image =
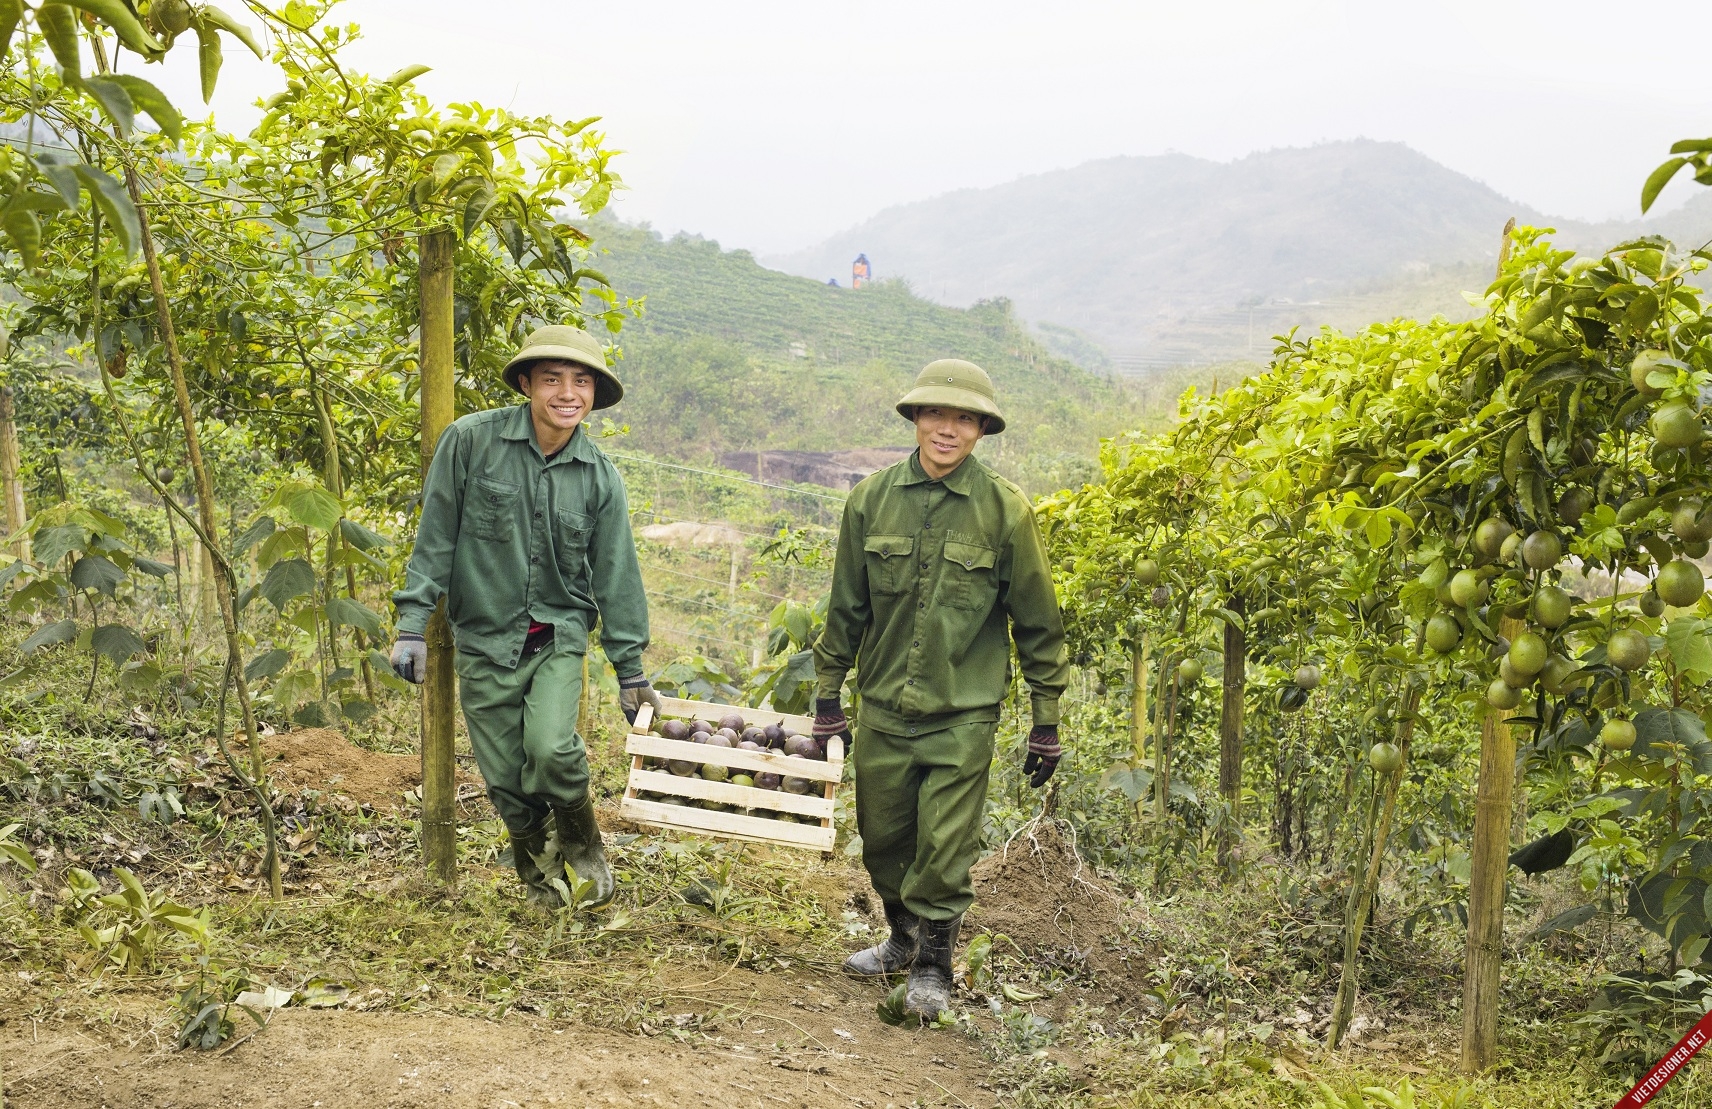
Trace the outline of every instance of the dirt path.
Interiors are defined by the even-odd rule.
[[[0,1044],[6,1067],[7,1104],[15,1109],[58,1109],[274,1106],[300,1108],[352,1106],[488,1109],[558,1105],[798,1107],[990,1106],[997,1102],[983,1083],[986,1067],[973,1040],[956,1032],[911,1031],[884,1026],[874,1015],[874,987],[805,977],[798,982],[802,1008],[767,1002],[761,976],[744,973],[721,1000],[750,1014],[708,1037],[669,1029],[638,1035],[514,1014],[498,1022],[437,1014],[281,1010],[266,1030],[229,1048],[206,1054],[158,1048],[150,1036],[137,1046],[101,1029],[21,1028],[9,1021]]]

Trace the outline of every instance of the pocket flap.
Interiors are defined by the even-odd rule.
[[[579,532],[592,530],[594,521],[592,517],[585,514],[562,508],[556,511],[557,520],[561,526]]]
[[[871,535],[866,538],[864,548],[865,552],[878,554],[883,557],[906,556],[912,553],[914,545],[914,536]]]
[[[944,558],[968,569],[990,569],[995,567],[997,552],[990,548],[974,544],[954,541],[947,541],[944,546]]]
[[[521,489],[518,484],[485,477],[478,477],[475,483],[480,496],[491,503],[497,503],[515,498]]]

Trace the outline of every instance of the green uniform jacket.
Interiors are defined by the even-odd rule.
[[[394,595],[399,631],[422,633],[442,595],[459,649],[483,655],[500,667],[516,667],[530,621],[553,625],[559,649],[586,652],[587,634],[599,613],[605,654],[621,679],[642,672],[641,657],[649,638],[647,605],[631,529],[624,485],[617,471],[580,426],[554,460],[545,460],[537,445],[527,404],[471,414],[455,421],[440,438],[425,484],[420,525],[403,589]]]
[[[930,481],[914,455],[858,483],[847,500],[842,519],[826,623],[814,649],[820,698],[839,697],[848,670],[857,665],[862,725],[899,735],[923,733],[968,722],[995,720],[1010,683],[1011,637],[1031,691],[1034,723],[1058,724],[1060,698],[1068,682],[1065,636],[1042,539],[1031,506],[1020,490],[971,457],[941,481]]]

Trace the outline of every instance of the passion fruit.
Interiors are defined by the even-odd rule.
[[[1493,559],[1498,556],[1504,541],[1515,529],[1506,521],[1501,518],[1493,517],[1482,521],[1475,530],[1473,538],[1473,545],[1476,551],[1486,558]]]
[[[1704,592],[1704,578],[1698,566],[1689,561],[1679,559],[1669,562],[1660,568],[1654,582],[1654,591],[1668,605],[1675,607],[1687,607],[1697,602]]]
[[[1439,613],[1430,618],[1425,629],[1425,638],[1428,647],[1439,654],[1447,654],[1456,650],[1461,643],[1462,628],[1455,618],[1445,613]]]
[[[1565,696],[1576,683],[1574,676],[1577,670],[1576,665],[1563,655],[1554,654],[1548,659],[1539,676],[1540,680],[1547,692],[1555,696]]]
[[[1590,490],[1580,487],[1570,487],[1560,498],[1557,505],[1558,519],[1565,527],[1575,528],[1581,519],[1594,505],[1594,495]]]
[[[1189,684],[1197,683],[1202,679],[1204,672],[1204,666],[1198,658],[1189,657],[1183,659],[1179,664],[1177,670],[1179,679],[1182,683]]]
[[[1681,500],[1672,511],[1671,529],[1676,536],[1685,541],[1698,541],[1712,537],[1712,518],[1702,518],[1703,504],[1697,497]]]
[[[1561,540],[1554,533],[1542,530],[1533,532],[1524,541],[1521,548],[1521,554],[1524,564],[1532,570],[1546,570],[1556,566],[1563,556],[1563,546]]]
[[[1542,670],[1550,656],[1550,648],[1546,640],[1535,631],[1523,631],[1514,638],[1507,653],[1506,658],[1515,672],[1531,679]]]
[[[1304,664],[1297,669],[1294,678],[1295,685],[1302,690],[1310,691],[1318,687],[1321,682],[1321,672],[1318,666],[1311,664]]]
[[[1500,680],[1512,688],[1523,689],[1533,682],[1531,676],[1522,674],[1514,668],[1507,653],[1500,657],[1498,671]]]
[[[1650,645],[1646,636],[1634,629],[1626,628],[1614,633],[1606,643],[1607,656],[1612,664],[1624,670],[1633,671],[1645,666],[1650,656]]]
[[[1373,745],[1368,752],[1368,763],[1376,774],[1386,775],[1397,773],[1402,768],[1402,752],[1396,744],[1388,742],[1380,742]]]
[[[1712,543],[1705,539],[1685,541],[1683,545],[1683,551],[1689,558],[1696,559],[1704,558],[1712,549]]]
[[[1627,720],[1611,719],[1604,724],[1599,734],[1599,744],[1607,750],[1620,752],[1630,750],[1635,744],[1637,737],[1636,729],[1633,723]]]
[[[1500,550],[1499,561],[1505,564],[1513,563],[1517,557],[1517,552],[1523,541],[1523,538],[1519,532],[1511,535],[1506,539]]]
[[[1674,448],[1684,448],[1699,443],[1702,433],[1702,426],[1698,414],[1693,406],[1684,401],[1674,401],[1660,407],[1653,415],[1651,425],[1655,440],[1661,445]]]
[[[1652,619],[1663,615],[1666,606],[1664,601],[1654,589],[1650,588],[1641,594],[1638,603],[1641,612]]]
[[[1152,590],[1150,596],[1150,601],[1155,607],[1163,608],[1170,602],[1170,591],[1165,585],[1157,585]]]
[[[1520,690],[1507,684],[1501,679],[1494,679],[1489,685],[1486,695],[1487,702],[1494,708],[1503,709],[1514,709],[1521,703],[1522,695]]]
[[[1547,585],[1542,587],[1535,593],[1532,606],[1534,619],[1543,626],[1549,629],[1556,629],[1568,621],[1572,615],[1574,599],[1568,592],[1556,586]]]
[[[1485,600],[1488,590],[1487,580],[1471,569],[1462,569],[1453,576],[1450,583],[1450,592],[1453,603],[1461,607],[1481,604]]]
[[[1631,382],[1637,391],[1648,397],[1656,397],[1662,393],[1662,389],[1649,384],[1646,379],[1648,374],[1659,367],[1660,361],[1670,356],[1665,351],[1654,349],[1645,349],[1638,352],[1631,364],[1629,374]]]
[[[1151,587],[1160,575],[1160,565],[1155,559],[1147,558],[1136,562],[1133,571],[1133,575],[1138,583],[1144,587]]]

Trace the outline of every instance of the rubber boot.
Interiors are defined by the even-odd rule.
[[[853,954],[843,963],[843,972],[858,977],[886,977],[909,969],[916,956],[919,919],[898,903],[887,902],[883,907],[891,931],[883,943]]]
[[[516,871],[525,889],[527,903],[552,910],[563,906],[562,898],[550,883],[550,877],[558,872],[560,866],[559,853],[551,835],[550,818],[544,815],[530,827],[522,830],[510,829]]]
[[[580,802],[571,806],[554,808],[554,819],[562,859],[583,880],[594,884],[593,896],[587,907],[600,908],[611,901],[615,891],[614,880],[605,856],[600,831],[594,815],[592,802],[586,797]]]
[[[909,975],[905,1003],[905,1012],[919,1014],[924,1024],[933,1021],[949,1006],[952,983],[952,955],[957,939],[961,920],[960,916],[947,921],[922,920],[919,932],[920,944]]]

